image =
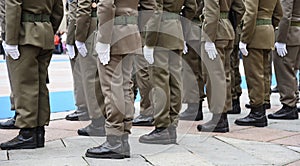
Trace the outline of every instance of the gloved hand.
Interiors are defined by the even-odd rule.
[[[68,51],[68,54],[71,60],[72,59],[75,57],[75,50],[74,45],[72,45],[66,44],[66,47]]]
[[[96,45],[95,49],[98,54],[98,57],[101,63],[104,65],[108,64],[110,60],[110,44],[106,44],[99,42],[97,42]]]
[[[216,49],[215,44],[212,42],[205,42],[204,48],[205,46],[205,51],[207,52],[208,56],[211,60],[214,60],[216,57],[218,53]]]
[[[246,47],[247,47],[247,44],[240,41],[239,44],[239,48],[241,52],[244,56],[248,56],[248,51]]]
[[[4,42],[3,40],[2,45],[7,56],[8,54],[12,59],[16,60],[19,59],[20,55],[18,48],[18,45],[10,45],[6,44],[5,40]]]
[[[275,47],[279,56],[282,57],[286,56],[287,52],[286,45],[286,43],[275,42]]]
[[[153,56],[154,52],[154,48],[153,47],[149,47],[145,45],[143,48],[143,51],[144,57],[147,61],[149,64],[153,64],[154,62],[154,57]]]
[[[188,52],[188,48],[186,44],[186,41],[184,41],[184,45],[183,54],[187,54]]]
[[[79,53],[84,57],[88,56],[87,55],[87,49],[84,42],[81,42],[76,40],[75,43],[75,44],[77,48]]]

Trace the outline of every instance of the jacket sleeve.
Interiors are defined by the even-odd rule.
[[[6,35],[5,40],[6,38],[6,43],[12,45],[18,45],[20,28],[21,24],[21,15],[22,9],[21,4],[22,6],[22,0],[6,0],[6,5],[5,9],[6,15],[5,21],[6,23]]]
[[[92,12],[91,4],[92,4],[91,0],[78,0],[77,16],[76,25],[77,25],[75,35],[76,40],[81,41],[79,42],[84,42],[87,40],[89,31],[88,30],[90,26],[91,20],[91,10]]]
[[[241,37],[241,41],[244,43],[248,44],[251,42],[253,34],[254,34],[256,25],[256,21],[258,12],[258,8],[259,0],[245,0],[245,3],[246,11],[242,19],[243,19],[243,27]]]
[[[185,0],[184,3],[184,8],[182,10],[182,16],[186,18],[191,20],[195,16],[197,8],[197,5],[196,0]]]
[[[232,5],[231,8],[234,12],[235,10],[236,16],[236,21],[237,25],[239,25],[244,14],[246,9],[245,10],[245,6],[243,0],[235,0]]]
[[[66,43],[72,45],[76,44],[75,43],[75,38],[76,22],[76,18],[77,2],[75,1],[71,2],[69,4],[68,24],[68,33]]]
[[[158,42],[159,32],[161,21],[162,16],[163,12],[163,0],[156,0],[157,4],[154,13],[147,23],[146,26],[145,44],[146,45],[150,47],[152,47],[156,46]]]
[[[1,0],[0,3],[0,23],[1,25],[0,24],[3,33],[4,31],[5,33],[5,0]]]
[[[55,34],[59,27],[63,18],[64,14],[64,9],[62,8],[64,8],[62,0],[57,0],[57,2],[56,2],[54,7],[53,8],[52,12],[50,16],[50,21],[52,24],[54,34]]]
[[[114,3],[114,0],[100,0],[98,6],[97,14],[98,18],[98,23],[99,21],[98,28],[98,41],[102,43],[110,44],[112,39],[113,29],[115,13],[116,7]]]
[[[203,27],[204,37],[205,41],[215,42],[218,28],[218,21],[220,17],[220,13],[219,0],[204,0],[204,18],[205,18],[204,22]]]
[[[282,7],[281,4],[280,0],[277,0],[277,1],[273,14],[272,18],[272,22],[274,29],[278,26],[281,19],[283,15]],[[288,5],[292,5],[287,7],[292,7],[289,9],[287,9],[287,12],[290,12],[290,18],[292,17],[293,1],[294,0],[284,0],[286,1],[282,1],[282,3],[286,3]]]
[[[282,2],[283,9],[284,11],[283,16],[279,24],[278,31],[278,35],[276,41],[283,43],[287,43],[287,38],[290,25],[292,17],[293,8],[294,0],[286,0]]]

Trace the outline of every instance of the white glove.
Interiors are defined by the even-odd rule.
[[[98,57],[101,63],[104,65],[108,64],[110,60],[110,44],[106,44],[99,42],[96,43],[96,47],[95,49],[98,54]]]
[[[184,41],[184,45],[183,54],[187,54],[188,52],[188,48],[186,44],[186,41]]]
[[[144,57],[147,61],[149,64],[153,64],[154,62],[154,57],[153,56],[154,52],[154,48],[153,47],[149,47],[145,45],[143,48],[143,51]]]
[[[239,48],[241,52],[244,56],[248,56],[248,51],[246,47],[247,47],[247,44],[240,41],[239,44]]]
[[[87,55],[87,49],[84,42],[81,42],[76,40],[75,43],[75,44],[77,48],[79,53],[84,57],[88,56]]]
[[[286,56],[287,52],[286,45],[286,43],[282,43],[276,42],[275,45],[275,47],[279,56],[282,57]]]
[[[211,60],[214,60],[216,57],[218,53],[216,49],[215,44],[212,42],[205,42],[204,48],[205,46],[205,51],[207,52],[208,56]]]
[[[68,51],[68,54],[71,60],[72,59],[75,57],[75,50],[74,45],[72,45],[66,44],[66,47]]]
[[[5,40],[4,42],[3,40],[2,45],[7,56],[8,54],[12,59],[16,60],[19,59],[20,55],[18,48],[18,45],[10,45],[6,44]]]

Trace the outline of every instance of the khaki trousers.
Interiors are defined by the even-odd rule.
[[[134,105],[132,88],[133,84],[132,85],[131,77],[133,65],[133,55],[111,55],[110,61],[106,66],[102,65],[98,60],[98,68],[100,75],[100,79],[102,91],[104,98],[105,109],[103,113],[106,119],[105,127],[106,131],[106,135],[116,135],[120,136],[126,133],[130,133],[134,111]]]
[[[149,64],[142,55],[136,55],[134,58],[135,72],[134,70],[136,77],[136,82],[140,92],[141,97],[140,106],[140,114],[142,115],[149,116],[153,116],[153,109],[151,106],[151,105],[149,97],[149,93],[151,88],[149,70]]]
[[[232,52],[233,48],[233,41],[223,40],[215,41],[216,48],[218,53],[217,58],[213,60],[209,59],[209,58],[204,48],[204,42],[202,45],[201,58],[205,66],[204,71],[206,72],[207,80],[206,86],[207,88],[207,97],[210,111],[215,114],[226,113],[229,109],[230,111],[232,106],[231,85],[231,77],[230,73],[231,69],[230,62],[230,56]]]
[[[192,40],[194,41],[189,41],[187,42],[188,52],[186,55],[183,55],[183,60],[184,60],[182,64],[183,68],[182,78],[183,82],[183,103],[199,103],[199,101],[203,101],[206,96],[204,92],[204,87],[205,83],[204,78],[202,72],[202,64],[200,56],[200,50],[201,44],[200,46],[200,41]]]
[[[242,82],[241,77],[239,70],[240,59],[239,54],[239,49],[238,45],[234,45],[234,48],[232,53],[230,57],[231,69],[231,88],[232,100],[234,100],[238,99],[241,95],[242,94],[241,83]]]
[[[265,101],[266,97],[266,89],[270,89],[270,82],[266,80],[270,80],[269,67],[268,69],[269,63],[269,52],[272,50],[260,49],[248,48],[248,52],[249,52],[248,56],[243,56],[243,61],[246,79],[248,89],[248,93],[250,101],[250,105],[254,107],[258,107],[263,105]]]
[[[182,60],[181,58],[182,54],[182,50],[170,50],[162,48],[154,48],[154,63],[151,68],[152,72],[150,76],[151,82],[153,88],[151,91],[151,100],[154,110],[154,125],[158,128],[162,127],[177,126],[178,124],[178,115],[181,109],[182,103],[182,76],[181,78],[182,70]]]
[[[282,104],[285,104],[291,107],[295,107],[298,99],[296,94],[298,90],[297,81],[296,75],[300,60],[300,46],[287,46],[287,48],[288,54],[284,57],[279,57],[276,51],[274,51],[274,55],[273,60],[276,77],[277,82],[277,86],[280,94],[280,100]]]
[[[77,108],[78,111],[83,111],[88,112],[87,107],[85,99],[85,95],[83,85],[83,79],[81,75],[81,71],[80,67],[79,58],[80,55],[77,55],[76,57],[70,60],[74,85],[74,90],[75,104]]]
[[[18,114],[17,116],[15,125],[20,128],[35,128],[33,127],[48,125],[50,118],[49,93],[46,84],[46,80],[48,69],[49,64],[52,56],[52,50],[44,50],[41,48],[30,45],[19,45],[20,58],[18,60],[14,60],[8,56],[9,71],[11,79],[11,84],[14,97],[14,101],[16,110]]]

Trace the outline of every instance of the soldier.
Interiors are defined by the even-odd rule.
[[[184,51],[183,60],[187,63],[183,63],[183,103],[187,103],[188,105],[187,109],[179,115],[180,120],[198,121],[203,119],[202,107],[202,103],[205,97],[204,88],[204,77],[202,74],[202,64],[200,56],[200,43],[201,29],[202,23],[200,22],[200,18],[204,5],[203,0],[197,0],[197,8],[195,16],[193,18],[192,23],[187,19],[183,19],[182,23],[184,32],[187,49],[188,50]],[[185,13],[182,14],[185,15]],[[183,10],[186,11],[188,10]]]
[[[277,86],[280,94],[280,100],[283,106],[281,109],[274,113],[268,115],[268,119],[288,119],[286,120],[298,119],[298,113],[296,104],[298,100],[296,94],[298,89],[297,84],[296,72],[299,68],[300,60],[300,37],[299,39],[300,31],[300,0],[286,0],[281,2],[283,10],[283,17],[280,21],[275,45],[276,51],[273,60],[276,77],[277,82]]]
[[[45,138],[45,131],[44,126],[49,124],[50,116],[49,96],[46,81],[48,66],[50,62],[54,45],[53,37],[59,26],[63,17],[63,4],[62,0],[39,0],[41,1],[29,0],[25,1],[19,0],[6,0],[6,38],[5,52],[9,55],[7,61],[10,67],[11,84],[15,100],[15,107],[18,114],[17,116],[15,125],[20,128],[19,135],[13,139],[0,145],[1,149],[31,149],[39,147],[44,147]]]
[[[167,144],[176,143],[177,136],[176,133],[181,105],[182,98],[181,97],[182,86],[181,69],[182,69],[181,58],[184,45],[183,33],[179,14],[182,10],[182,6],[191,8],[184,15],[191,20],[195,14],[196,8],[196,0],[174,0],[170,1],[162,0],[157,0],[157,10],[153,16],[148,22],[146,32],[146,40],[145,45],[143,48],[145,59],[151,64],[153,64],[153,69],[150,77],[153,89],[151,91],[151,99],[154,111],[154,123],[155,129],[151,133],[143,135],[139,138],[139,142],[153,144]],[[185,5],[185,3],[189,3],[189,5]]]
[[[230,64],[230,56],[232,52],[234,43],[234,30],[229,18],[229,12],[231,7],[236,12],[237,16],[236,20],[238,23],[245,10],[245,7],[242,0],[222,0],[216,1],[204,0],[204,18],[202,37],[203,44],[202,45],[204,49],[201,54],[201,57],[205,65],[207,74],[207,93],[209,108],[213,115],[211,120],[201,125],[201,124],[197,126],[198,131],[211,132],[228,132],[229,128],[227,116],[227,111],[231,109],[232,104],[230,74],[231,67]]]
[[[74,86],[75,105],[77,106],[77,110],[73,113],[69,114],[66,116],[66,120],[76,121],[79,120],[87,120],[89,119],[87,106],[85,99],[85,95],[83,87],[83,81],[79,63],[79,60],[78,51],[74,48],[75,42],[76,18],[77,2],[77,0],[68,0],[68,6],[69,10],[68,19],[68,33],[67,38],[66,45],[70,59],[70,60],[72,71]]]
[[[235,124],[239,125],[248,126],[253,126],[262,127],[267,126],[267,119],[265,113],[265,108],[264,104],[265,98],[265,89],[271,86],[265,84],[265,79],[269,78],[269,73],[265,72],[267,67],[269,64],[269,54],[274,44],[274,28],[278,25],[279,21],[282,16],[282,12],[281,5],[279,0],[268,0],[264,1],[258,0],[245,0],[246,12],[243,18],[243,25],[240,43],[239,42],[239,47],[243,55],[243,60],[247,84],[248,89],[248,93],[250,100],[251,110],[248,116],[236,120]]]
[[[91,148],[87,150],[86,155],[87,157],[100,158],[121,158],[119,159],[130,157],[130,147],[128,141],[128,137],[131,129],[134,109],[131,76],[133,64],[133,55],[142,55],[142,45],[137,23],[138,9],[139,0],[100,0],[98,4],[98,20],[99,18],[98,34],[96,48],[99,60],[98,69],[100,73],[100,81],[105,103],[105,109],[103,113],[106,118],[105,124],[106,134],[106,142],[97,147]]]
[[[96,36],[97,20],[97,0],[78,0],[77,6],[77,14],[75,36],[75,44],[78,50],[79,54],[79,65],[81,73],[82,82],[83,88],[83,92],[91,120],[91,124],[83,128],[77,130],[79,135],[90,136],[105,136],[105,129],[104,127],[105,119],[102,114],[104,107],[104,98],[101,92],[100,81],[99,74],[97,66],[97,54],[94,49],[95,40]]]

